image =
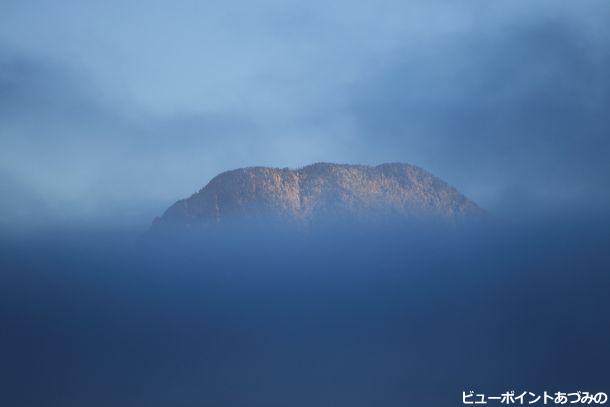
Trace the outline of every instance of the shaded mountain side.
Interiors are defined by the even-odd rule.
[[[307,223],[318,220],[331,219],[354,219],[366,221],[373,221],[397,217],[401,219],[429,219],[454,220],[481,216],[484,212],[478,206],[445,182],[416,166],[396,163],[373,166],[318,163],[295,170],[263,167],[242,168],[225,172],[215,177],[202,189],[190,197],[177,202],[167,209],[163,215],[154,220],[153,229],[169,226],[182,226],[186,227],[237,220],[273,219],[294,223]]]

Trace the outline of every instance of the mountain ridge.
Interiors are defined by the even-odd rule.
[[[482,215],[484,211],[449,184],[419,167],[403,163],[386,163],[375,166],[319,162],[295,169],[257,166],[234,169],[223,172],[214,177],[202,188],[188,198],[179,200],[153,221],[153,229],[168,226],[194,227],[200,225],[219,223],[234,220],[273,219],[295,223],[306,223],[325,219],[355,219],[375,221],[395,216],[404,219],[434,218],[454,221],[472,216]]]

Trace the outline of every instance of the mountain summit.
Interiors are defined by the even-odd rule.
[[[478,206],[445,182],[418,167],[406,164],[393,163],[373,166],[318,163],[298,169],[255,167],[232,170],[217,175],[202,189],[190,197],[177,202],[167,209],[163,215],[154,219],[153,228],[168,226],[193,227],[199,225],[240,220],[248,221],[272,218],[277,220],[300,223],[328,219],[336,220],[349,219],[372,221],[397,217],[401,219],[438,219],[454,221],[484,213]]]

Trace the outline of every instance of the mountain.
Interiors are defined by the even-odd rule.
[[[298,169],[255,167],[232,170],[217,175],[202,189],[190,197],[177,202],[167,209],[163,215],[154,220],[153,229],[171,226],[190,227],[234,221],[272,219],[295,223],[308,223],[314,221],[350,219],[370,221],[398,218],[403,219],[438,219],[454,221],[470,217],[477,217],[485,213],[478,206],[445,182],[418,167],[406,164],[394,163],[375,166],[318,163]]]

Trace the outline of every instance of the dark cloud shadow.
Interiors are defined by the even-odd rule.
[[[361,135],[370,144],[377,143],[383,148],[421,151],[426,166],[455,178],[457,184],[474,191],[486,183],[497,184],[496,200],[505,200],[498,207],[505,210],[514,204],[521,210],[525,206],[581,206],[588,210],[599,210],[610,201],[607,174],[610,170],[606,154],[610,149],[610,122],[606,119],[610,108],[610,80],[606,72],[610,70],[609,39],[596,44],[562,20],[513,26],[485,32],[477,29],[430,49],[400,51],[368,80],[352,89],[351,107]],[[475,187],[470,179],[481,184]]]

